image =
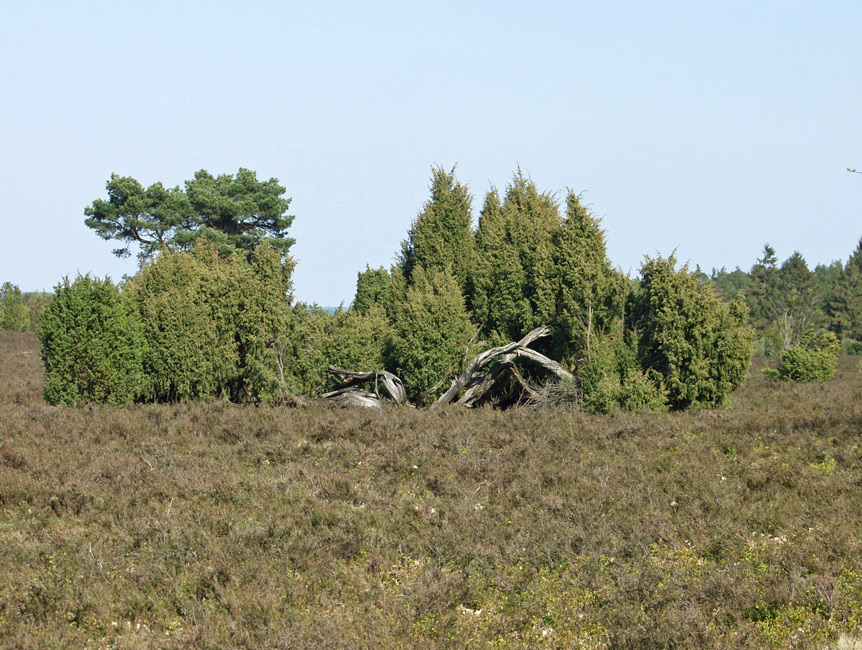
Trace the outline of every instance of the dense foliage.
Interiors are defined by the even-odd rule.
[[[288,201],[276,179],[261,183],[250,170],[215,177],[202,170],[182,188],[144,187],[134,179],[115,176],[108,182],[109,200],[98,200],[86,209],[87,224],[103,237],[141,246],[142,269],[115,293],[140,344],[141,380],[121,398],[145,401],[231,400],[259,402],[321,395],[336,385],[328,366],[367,372],[384,369],[403,378],[411,401],[426,402],[448,387],[446,378],[459,375],[469,358],[486,349],[516,341],[536,327],[552,325],[554,335],[538,343],[538,352],[563,363],[574,374],[574,382],[555,396],[567,395],[572,406],[590,411],[681,409],[722,404],[744,379],[755,343],[780,361],[775,376],[798,381],[823,378],[831,362],[812,360],[833,354],[835,343],[819,345],[827,328],[843,338],[849,351],[859,333],[862,242],[846,265],[836,263],[811,269],[798,251],[781,263],[770,245],[749,272],[677,269],[674,258],[647,258],[637,279],[628,278],[609,262],[602,224],[570,189],[562,202],[519,170],[502,192],[492,188],[485,196],[474,230],[471,192],[448,170],[433,168],[428,199],[411,225],[393,268],[367,269],[358,275],[355,301],[333,314],[314,305],[292,304]],[[514,357],[519,382],[495,384],[496,400],[508,404],[539,393],[524,388],[548,384],[547,371]],[[39,305],[26,306],[15,286],[6,284],[2,294],[4,328],[24,329]],[[113,390],[69,387],[77,399],[106,400]],[[55,318],[41,329],[46,343],[59,325]],[[62,390],[52,388],[51,401],[69,401]],[[104,332],[84,334],[98,340]],[[815,364],[819,371],[798,370]],[[70,374],[66,382],[84,381]],[[104,327],[95,319],[88,327]]]
[[[214,177],[205,170],[196,171],[194,178],[185,182],[185,188],[166,188],[159,181],[146,188],[136,179],[113,174],[107,184],[108,200],[98,199],[85,209],[85,223],[103,239],[123,242],[124,246],[113,251],[119,256],[129,256],[131,245],[139,245],[141,259],[151,258],[156,252],[167,249],[188,250],[195,241],[202,238],[216,242],[222,254],[233,250],[251,251],[264,237],[285,256],[294,240],[285,235],[294,218],[287,213],[291,199],[282,197],[286,190],[274,179],[259,182],[255,172],[241,168],[235,176],[227,174]]]
[[[714,270],[710,278],[714,287],[728,301],[739,293],[745,294],[751,313],[751,321],[755,328],[758,348],[764,353],[778,359],[778,367],[768,371],[771,377],[793,381],[824,381],[831,375],[828,369],[835,364],[834,355],[843,347],[848,354],[859,348],[862,330],[859,324],[862,317],[862,240],[845,265],[838,261],[827,264],[818,264],[812,272],[800,253],[796,251],[779,266],[775,250],[767,244],[762,255],[747,274],[738,268],[732,272]],[[825,335],[827,331],[833,333],[837,339]]]
[[[833,332],[821,332],[818,337],[807,336],[798,344],[786,347],[780,354],[780,361],[777,369],[766,369],[767,376],[777,379],[801,382],[822,382],[830,380],[834,375],[837,365],[837,355],[841,344]]]
[[[633,299],[632,320],[639,337],[638,354],[642,367],[653,376],[659,378],[668,394],[669,404],[677,409],[694,405],[711,406],[722,403],[745,379],[753,350],[751,343],[752,335],[746,324],[747,309],[741,301],[736,301],[729,306],[722,304],[707,285],[699,285],[695,277],[684,268],[676,272],[674,258],[648,258],[643,266],[640,290]]]
[[[89,401],[124,405],[139,396],[139,388],[144,377],[142,359],[147,348],[141,328],[140,316],[121,295],[119,288],[110,281],[80,276],[70,282],[68,277],[56,286],[54,297],[42,317],[39,330],[46,373],[44,396],[49,403],[72,405]]]
[[[4,282],[0,287],[0,330],[17,331],[37,331],[41,317],[50,299],[48,294],[41,292],[22,292],[19,286],[9,282]]]

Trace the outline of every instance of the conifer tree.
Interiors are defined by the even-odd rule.
[[[328,332],[333,316],[318,305],[314,304],[299,303],[292,309],[290,333],[290,352],[287,357],[291,392],[306,395],[314,395],[322,392],[327,382],[327,350]]]
[[[289,355],[291,350],[290,340],[293,260],[288,256],[284,257],[265,239],[253,250],[250,261],[253,277],[247,279],[242,291],[238,319],[238,333],[240,362],[250,398],[257,400],[268,400],[284,397],[290,392],[288,372]]]
[[[385,268],[372,269],[367,265],[366,271],[358,273],[356,294],[350,309],[363,314],[367,313],[373,305],[388,306],[391,301],[392,280],[390,275]]]
[[[720,302],[709,285],[700,285],[686,267],[676,271],[676,259],[671,257],[648,258],[642,267],[640,288],[632,303],[634,327],[639,336],[637,347],[640,364],[646,373],[658,379],[666,392],[670,407],[681,409],[696,405],[713,406],[722,403],[744,380],[752,353],[752,333],[746,322],[747,309],[740,296],[729,307]]]
[[[750,320],[753,326],[759,331],[765,330],[768,326],[776,321],[780,314],[780,309],[778,303],[778,276],[777,259],[774,248],[765,243],[763,256],[755,263],[750,272],[750,279],[747,297],[750,310]]]
[[[624,278],[611,267],[606,255],[605,236],[598,220],[593,217],[574,192],[569,190],[566,201],[566,218],[556,237],[554,251],[554,259],[557,276],[557,318],[561,334],[565,341],[564,353],[568,355],[576,352],[590,358],[594,337],[609,328],[614,318],[621,318],[623,300],[625,296]]]
[[[505,238],[505,227],[502,220],[502,207],[498,191],[492,187],[486,194],[479,217],[478,227],[475,235],[476,249],[476,256],[472,280],[470,287],[469,301],[472,307],[472,316],[475,323],[483,327],[483,331],[488,332],[491,328],[487,327],[492,309],[491,303],[499,295],[501,288],[495,285],[492,273],[492,252],[502,246]]]
[[[538,192],[536,184],[519,170],[506,190],[501,206],[493,190],[486,199],[477,233],[477,248],[481,260],[477,263],[476,304],[485,323],[485,330],[500,339],[515,340],[534,327],[552,322],[556,311],[556,293],[554,259],[554,240],[562,223],[557,203],[551,194]]]
[[[777,274],[777,289],[776,304],[778,308],[777,324],[782,336],[783,349],[800,344],[804,335],[819,324],[822,317],[815,279],[804,258],[799,252],[795,251],[780,267]]]
[[[330,320],[324,347],[327,363],[339,368],[365,372],[370,372],[383,369],[385,364],[385,351],[387,339],[391,329],[389,320],[382,304],[372,303],[364,311],[350,310],[338,310]]]
[[[142,358],[145,348],[138,316],[110,279],[102,280],[79,275],[72,283],[67,277],[55,287],[54,297],[43,314],[38,331],[46,373],[44,396],[48,403],[74,406],[83,402],[107,403],[117,405],[125,404],[139,397],[142,380]]]
[[[9,282],[5,282],[0,289],[0,304],[2,304],[2,312],[0,312],[0,329],[16,331],[25,331],[29,329],[30,323],[29,311],[23,300],[21,291],[19,287]]]
[[[472,224],[472,198],[466,186],[460,184],[454,174],[454,167],[449,173],[439,166],[432,169],[431,195],[409,230],[407,239],[402,245],[401,267],[408,284],[412,284],[415,269],[420,268],[427,271],[433,268],[440,270],[450,268],[457,280],[462,293],[466,292],[473,265],[474,247]]]
[[[403,379],[411,400],[418,400],[422,394],[430,389],[450,371],[454,376],[459,372],[465,351],[472,334],[472,327],[457,280],[450,269],[440,270],[433,267],[427,271],[417,266],[413,273],[413,284],[406,289],[404,300],[394,305],[394,331],[387,351],[388,369]]]
[[[857,340],[862,340],[862,237],[837,281],[832,293],[827,299],[826,310],[830,320],[830,329],[840,336],[848,337]]]
[[[146,264],[126,289],[141,315],[146,348],[143,360],[145,379],[142,386],[142,398],[154,401],[185,401],[194,399],[241,398],[244,392],[243,374],[238,320],[243,303],[243,295],[252,279],[251,269],[239,254],[220,256],[214,244],[201,240],[190,253],[163,251],[153,263]]]

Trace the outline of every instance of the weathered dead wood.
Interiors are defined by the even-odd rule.
[[[368,392],[354,387],[339,392],[331,393],[327,393],[321,401],[334,406],[359,406],[369,408],[382,408],[380,397],[378,394]]]
[[[529,399],[536,400],[538,393],[521,374],[514,362],[519,358],[526,359],[553,374],[556,378],[575,382],[575,378],[558,362],[528,347],[536,341],[549,335],[552,330],[548,325],[532,330],[519,341],[487,350],[475,356],[469,363],[465,363],[463,370],[452,382],[450,386],[429,408],[436,408],[452,402],[463,391],[458,403],[467,406],[473,406],[489,394],[504,373],[509,373],[521,387]],[[382,400],[380,386],[384,389],[391,401],[398,405],[409,404],[403,382],[395,375],[387,371],[358,372],[340,369],[330,365],[328,371],[344,379],[335,390],[323,395],[323,399],[339,405],[359,405],[369,407],[380,407]],[[434,387],[421,395],[421,400],[437,391],[448,377],[448,372]],[[369,392],[359,387],[373,385],[375,392]]]
[[[473,406],[492,391],[502,376],[507,372],[515,379],[530,400],[537,399],[538,393],[521,374],[512,360],[513,355],[508,355],[504,358],[493,364],[485,375],[476,376],[474,383],[466,389],[457,403],[469,407]]]
[[[515,368],[511,363],[514,358],[525,357],[551,372],[559,379],[569,379],[573,381],[574,377],[557,362],[527,347],[534,342],[549,335],[551,331],[550,326],[542,326],[531,331],[518,341],[484,351],[475,357],[452,383],[450,388],[429,407],[434,408],[451,403],[462,389],[469,387],[458,403],[472,405],[484,396],[491,389],[502,370]],[[483,376],[476,376],[479,371],[499,359],[502,365],[497,366],[495,370]],[[518,375],[520,383],[526,387],[526,382]]]
[[[355,387],[368,383],[373,383],[375,393],[371,394],[380,400],[379,386],[382,385],[393,402],[398,405],[407,404],[407,395],[402,381],[394,374],[384,370],[365,372],[351,371],[337,368],[329,364],[328,371],[332,374],[346,378],[335,390],[323,395],[323,399],[333,399],[349,393],[356,393]]]

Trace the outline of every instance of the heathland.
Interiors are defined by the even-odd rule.
[[[826,383],[798,384],[766,381],[758,357],[742,386],[722,409],[599,415],[533,408],[352,409],[296,408],[226,402],[68,407],[46,405],[38,341],[32,333],[0,332],[0,648],[265,648],[593,647],[807,648],[852,647],[862,621],[862,374],[858,358],[841,356],[835,378]]]

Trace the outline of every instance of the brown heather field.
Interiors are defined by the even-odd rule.
[[[862,376],[858,359],[841,358],[837,378],[823,386],[766,383],[757,367],[726,409],[675,414],[619,414],[609,417],[521,409],[436,412],[296,409],[221,403],[75,409],[46,406],[41,399],[41,364],[33,335],[1,332],[0,348],[0,648],[856,648],[862,635]]]

